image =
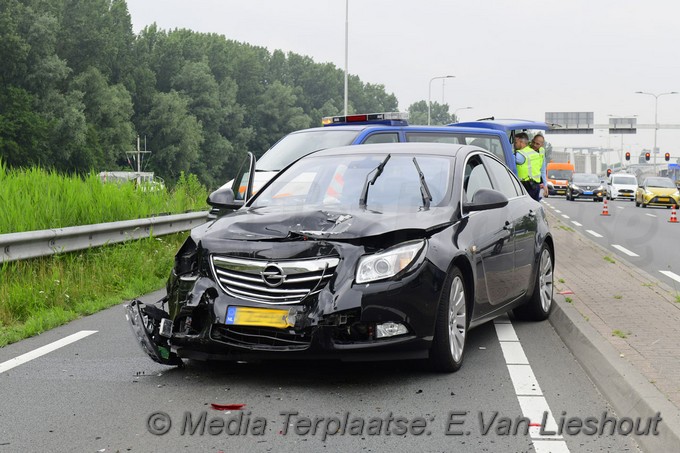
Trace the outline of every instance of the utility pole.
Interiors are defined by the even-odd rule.
[[[149,154],[152,152],[146,150],[146,142],[145,145],[145,149],[143,150],[140,149],[140,138],[138,134],[137,139],[137,149],[133,151],[127,151],[126,154],[131,154],[135,155],[136,160],[137,164],[137,171],[136,180],[138,187],[141,183],[141,177],[142,165],[141,167],[142,156],[145,154]]]

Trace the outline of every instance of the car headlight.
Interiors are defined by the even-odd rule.
[[[654,195],[654,193],[650,191],[646,190],[645,191],[645,195],[652,196]]]
[[[547,184],[548,188],[554,188],[554,187],[553,183],[549,181]]]
[[[391,277],[405,269],[418,255],[425,245],[425,240],[419,240],[401,244],[379,253],[362,257],[359,261],[356,276],[356,283],[365,283],[379,280]]]
[[[580,188],[576,185],[572,185],[572,190],[580,190]]]
[[[676,191],[673,195],[673,197],[678,198],[676,197],[680,197],[680,191]]]

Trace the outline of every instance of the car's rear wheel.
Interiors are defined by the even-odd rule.
[[[430,351],[430,363],[435,370],[446,372],[453,372],[458,370],[462,365],[469,322],[468,317],[466,288],[462,272],[455,266],[448,275],[444,285],[445,289],[440,300],[433,344]]]
[[[554,260],[550,249],[545,243],[541,250],[533,292],[526,303],[514,309],[513,312],[518,318],[539,321],[547,319],[550,313],[552,306],[553,294]]]

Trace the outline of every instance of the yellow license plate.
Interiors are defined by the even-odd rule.
[[[228,306],[225,323],[229,325],[236,325],[283,328],[294,326],[294,321],[293,317],[288,309],[272,309],[245,307]]]
[[[667,197],[659,197],[658,200],[660,202],[667,202],[671,200]]]
[[[564,190],[557,190],[556,193],[559,194],[564,194],[567,192]]]

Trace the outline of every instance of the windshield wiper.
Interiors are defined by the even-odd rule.
[[[413,162],[417,170],[419,175],[421,196],[423,200],[424,206],[427,209],[429,209],[432,199],[432,196],[426,182],[425,177],[419,166],[418,161],[417,163],[416,157],[413,157]]]
[[[361,208],[366,208],[367,204],[367,197],[368,193],[369,185],[373,185],[377,179],[382,173],[385,166],[391,157],[391,154],[388,154],[386,158],[374,169],[367,174],[366,178],[360,198],[359,202]],[[375,170],[375,175],[369,180],[370,174],[374,172]]]

